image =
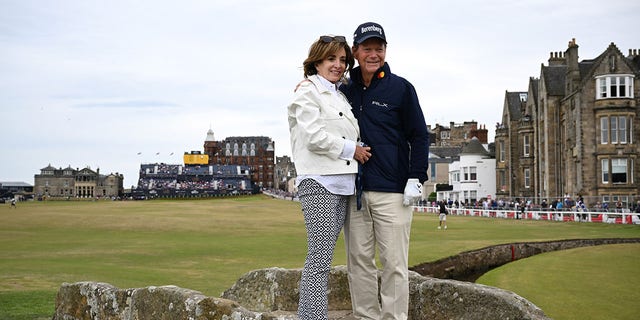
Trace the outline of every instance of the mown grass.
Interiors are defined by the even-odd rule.
[[[640,314],[640,309],[638,289],[640,285],[640,244],[618,244],[602,246],[579,248],[542,254],[508,264],[487,273],[480,278],[476,282],[506,289],[517,293],[535,304],[556,319],[637,319]]]
[[[152,285],[175,285],[200,291],[209,296],[218,296],[246,272],[267,267],[301,268],[306,251],[306,240],[304,224],[298,203],[272,199],[265,196],[180,201],[77,202],[73,201],[20,203],[17,209],[10,209],[8,205],[0,208],[0,319],[47,319],[53,314],[55,293],[63,282],[91,281],[106,282],[121,288],[144,287]],[[582,223],[562,223],[542,221],[523,221],[449,216],[449,231],[436,230],[437,216],[419,213],[414,216],[410,254],[410,266],[466,251],[500,243],[583,238],[640,237],[639,226]],[[334,261],[335,265],[345,264],[344,244],[340,238]],[[556,319],[574,319],[566,315],[547,312],[554,309],[552,304],[539,300],[544,311]],[[618,288],[631,283],[623,282],[602,284],[603,290]],[[553,287],[542,287],[541,292],[559,292]],[[527,273],[536,284],[538,273]],[[628,259],[637,264],[633,257],[619,258],[615,263]],[[585,248],[586,252],[600,253],[594,248]],[[578,278],[576,286],[589,281]],[[635,302],[640,298],[640,293],[633,293]],[[536,296],[524,296],[533,302]],[[637,251],[640,245],[630,245]],[[519,262],[526,265],[529,258]],[[505,288],[520,294],[519,290]]]

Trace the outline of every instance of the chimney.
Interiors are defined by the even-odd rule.
[[[474,137],[474,136],[478,138],[478,141],[482,144],[487,144],[488,142],[488,131],[484,125],[481,125],[480,129],[475,129],[471,130],[471,136]]]
[[[568,44],[568,48],[565,52],[566,61],[567,67],[567,76],[566,80],[567,82],[567,94],[573,92],[578,86],[580,81],[580,77],[578,61],[578,46],[576,42],[574,37]]]
[[[548,60],[548,62],[549,66],[558,65],[562,65],[566,64],[565,57],[563,52],[550,52],[550,56]]]

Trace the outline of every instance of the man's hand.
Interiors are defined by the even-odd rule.
[[[422,195],[422,185],[418,179],[413,178],[408,180],[404,190],[403,201],[403,206],[408,206],[412,204],[416,201],[421,199]]]

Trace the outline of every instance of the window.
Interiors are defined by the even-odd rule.
[[[450,132],[448,131],[441,131],[441,139],[449,139],[450,137]]]
[[[475,181],[477,180],[477,168],[475,167],[471,167],[469,168],[470,176],[470,180]]]
[[[618,143],[618,134],[617,127],[618,121],[617,117],[610,117],[610,131],[611,137],[610,135],[611,141],[611,143]]]
[[[601,76],[596,78],[596,99],[617,98],[633,98],[633,84],[634,76],[632,75],[620,74],[622,75],[609,75]]]
[[[624,116],[619,116],[618,118],[617,116],[618,122],[618,134],[619,140],[621,144],[627,143],[626,134],[626,117]],[[617,117],[612,117],[613,120]]]
[[[604,144],[608,144],[609,142],[608,138],[609,138],[608,119],[608,117],[602,117],[600,123],[601,121],[601,143]]]
[[[468,181],[469,179],[469,169],[468,167],[464,167],[463,170],[463,181]]]
[[[499,176],[500,187],[500,191],[506,191],[507,189],[506,182],[507,184],[506,176],[506,172],[502,171],[500,171]]]
[[[633,128],[633,118],[626,116],[608,116],[600,118],[600,128],[601,136],[600,140],[601,144],[606,144],[610,143],[615,144],[625,144],[633,142],[631,128]]]
[[[530,140],[528,135],[524,135],[523,138],[523,153],[524,157],[529,157],[530,155]]]
[[[602,181],[603,184],[608,184],[609,182],[609,160],[607,159],[602,159],[601,161]]]
[[[458,171],[452,171],[450,175],[450,180],[453,182],[459,182],[460,180],[460,172]]]
[[[611,159],[611,177],[612,183],[617,184],[627,184],[627,159]]]
[[[527,101],[528,95],[527,93],[520,93],[519,96],[520,102],[525,102]]]
[[[505,162],[506,160],[506,155],[505,142],[503,141],[501,141],[499,145],[500,150],[499,151],[499,161],[501,162]]]
[[[436,164],[434,163],[430,163],[430,173],[431,171],[430,178],[431,176],[430,180],[435,180],[436,178]]]
[[[531,177],[530,176],[531,170],[529,168],[525,168],[524,171],[524,187],[526,188],[530,188],[530,181]]]

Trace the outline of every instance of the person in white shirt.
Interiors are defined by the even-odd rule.
[[[307,241],[308,249],[299,288],[300,293],[298,315],[301,320],[317,320],[328,319],[328,279],[336,242],[344,224],[348,205],[348,198],[355,193],[355,178],[358,171],[358,162],[363,163],[371,157],[370,148],[362,146],[359,142],[359,125],[346,98],[337,88],[345,73],[354,66],[354,58],[344,36],[322,36],[311,45],[308,56],[303,63],[304,75],[305,79],[296,88],[293,101],[288,107],[288,117],[292,155],[297,174],[296,184],[307,231]]]

